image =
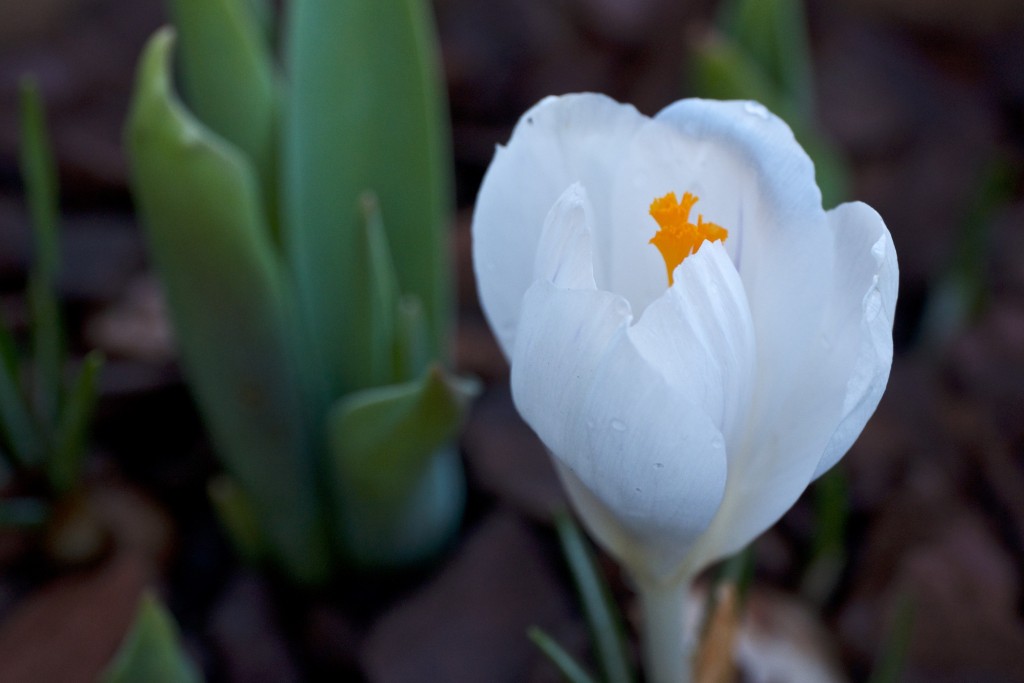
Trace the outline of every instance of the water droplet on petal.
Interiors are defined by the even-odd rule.
[[[766,107],[756,102],[745,102],[744,107],[745,111],[761,119],[767,120],[769,116],[769,113]]]
[[[613,419],[610,424],[612,429],[616,431],[625,431],[626,427],[625,423],[617,419]]]
[[[713,439],[711,443],[712,448],[716,450],[724,449],[724,438],[720,435],[716,435]]]

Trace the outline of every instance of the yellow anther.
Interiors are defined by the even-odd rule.
[[[651,202],[649,213],[659,225],[659,231],[650,239],[650,243],[656,246],[665,260],[668,276],[669,286],[673,285],[673,271],[684,259],[695,252],[705,240],[726,240],[729,231],[716,224],[704,221],[700,213],[696,224],[690,222],[690,211],[699,198],[689,192],[684,193],[682,200],[678,201],[673,191]]]

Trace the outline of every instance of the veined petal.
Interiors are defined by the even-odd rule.
[[[512,362],[512,389],[517,408],[555,457],[578,510],[594,536],[632,571],[664,580],[678,569],[692,544],[703,533],[718,507],[726,480],[725,440],[711,418],[691,398],[668,382],[641,354],[629,336],[630,308],[625,299],[603,291],[563,290],[546,281],[537,281],[526,294]]]
[[[655,117],[691,139],[695,166],[700,172],[693,182],[706,216],[731,230],[725,245],[742,280],[749,303],[756,341],[756,367],[752,380],[754,392],[744,433],[730,440],[728,485],[720,511],[691,560],[701,565],[736,551],[775,522],[796,500],[809,483],[840,416],[845,392],[834,388],[846,382],[845,370],[823,363],[818,351],[833,288],[835,248],[814,178],[814,167],[786,124],[756,103],[682,100],[664,110]]]
[[[591,211],[585,190],[581,184],[575,182],[562,195],[547,214],[535,257],[534,272],[535,279],[546,280],[563,289],[596,289],[593,268],[593,255],[591,239]]]
[[[852,356],[852,368],[848,374],[841,419],[831,437],[814,474],[815,479],[832,467],[850,448],[877,407],[887,383],[893,357],[892,331],[897,294],[899,272],[894,243],[880,216],[869,206],[858,202],[840,205],[828,213],[830,229],[836,234],[837,278],[834,290],[827,335],[823,340],[829,347],[843,345],[849,347],[843,354],[848,368]]]
[[[827,309],[835,249],[814,177],[813,165],[794,137],[788,126],[757,103],[688,99],[675,103],[658,114],[656,119],[672,126],[690,141],[693,168],[692,191],[700,196],[703,214],[731,231],[725,245],[742,280],[747,295],[758,343],[756,410],[767,411],[763,418],[752,419],[766,428],[775,423],[774,408],[791,390],[795,377],[800,376]],[[823,439],[813,451],[824,447]]]
[[[864,204],[845,204],[829,213],[827,230],[834,238],[834,252],[828,262],[832,263],[831,278],[821,286],[826,300],[816,329],[809,335],[810,345],[802,344],[802,362],[790,378],[788,390],[776,395],[774,404],[760,406],[746,441],[730,460],[730,477],[722,507],[691,561],[702,565],[739,550],[776,521],[792,505],[812,479],[833,465],[848,449],[876,407],[887,379],[892,357],[891,333],[898,275],[894,248],[880,216]],[[764,396],[758,392],[755,403]]]
[[[631,106],[620,104],[602,95],[580,94],[544,99],[525,114],[515,128],[507,146],[499,147],[483,181],[477,199],[473,222],[473,258],[481,303],[485,314],[506,356],[512,355],[522,298],[532,282],[538,243],[548,211],[567,187],[578,181],[588,188],[595,214],[609,219],[610,186],[616,166],[625,155],[635,131],[649,121]]]
[[[675,284],[645,310],[640,320],[627,333],[641,355],[675,390],[700,406],[726,438],[727,451],[735,451],[748,416],[754,388],[753,383],[756,348],[752,319],[740,278],[721,243],[708,242],[678,266],[674,275]]]

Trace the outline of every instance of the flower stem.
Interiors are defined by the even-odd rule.
[[[685,614],[689,585],[688,580],[670,584],[638,583],[637,587],[641,603],[643,623],[642,643],[645,677],[646,683],[690,683],[693,679],[693,655],[696,644],[685,632]]]

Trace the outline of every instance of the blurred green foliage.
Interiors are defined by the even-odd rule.
[[[170,6],[177,30],[163,29],[152,38],[140,62],[135,97],[126,132],[135,194],[178,337],[183,368],[230,480],[211,488],[216,508],[244,554],[269,558],[300,582],[323,581],[336,561],[373,566],[403,565],[429,556],[442,547],[459,523],[464,493],[462,467],[452,444],[477,385],[445,372],[452,313],[452,287],[446,247],[452,170],[437,47],[424,0],[292,0],[281,23],[269,3],[255,0],[172,0]],[[183,101],[174,90],[174,72],[181,78]]]
[[[826,209],[846,199],[849,176],[842,157],[817,125],[814,108],[813,63],[811,58],[803,0],[726,0],[721,7],[717,30],[712,31],[694,50],[689,77],[691,88],[696,96],[718,99],[752,99],[758,101],[787,122],[815,165],[816,177]]]
[[[204,679],[193,663],[183,652],[179,643],[177,628],[171,615],[155,596],[147,592],[140,601],[135,620],[111,663],[100,678],[101,683],[199,683]]]
[[[21,168],[34,238],[34,258],[28,281],[30,354],[24,356],[12,331],[0,321],[0,466],[5,466],[6,477],[16,472],[29,497],[0,499],[0,525],[35,526],[45,522],[50,512],[49,501],[71,494],[80,484],[88,432],[97,399],[97,381],[102,362],[98,353],[89,353],[69,380],[65,374],[69,362],[55,287],[59,265],[58,225],[59,219],[57,172],[47,133],[43,105],[34,80],[24,79],[20,94]]]

